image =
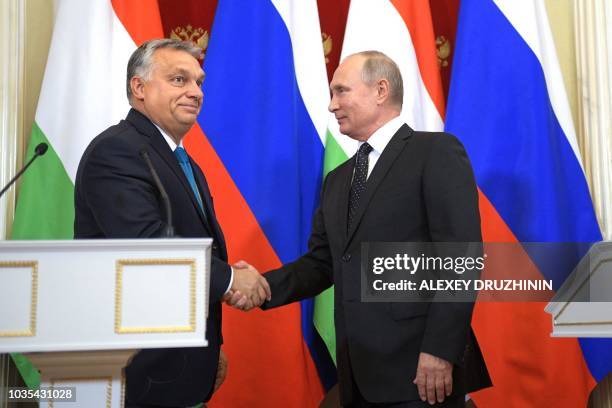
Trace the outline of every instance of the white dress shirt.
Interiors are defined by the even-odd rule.
[[[379,158],[391,139],[404,123],[400,116],[397,116],[375,131],[366,142],[372,147],[372,151],[369,153],[368,160],[368,170],[367,177],[369,178],[370,175]],[[358,147],[360,147],[364,142],[359,142]]]
[[[173,152],[175,151],[177,147],[183,147],[182,138],[178,146],[176,143],[162,128],[157,125],[158,124],[153,123],[160,132],[165,140],[168,144],[170,148]]]

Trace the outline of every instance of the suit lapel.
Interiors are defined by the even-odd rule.
[[[213,236],[217,241],[222,252],[225,258],[227,258],[226,247],[224,237],[220,226],[217,221],[211,194],[207,182],[203,173],[197,163],[196,164],[190,156],[190,161],[198,187],[202,196],[207,219],[209,225],[212,230]]]
[[[411,128],[404,124],[391,139],[378,160],[366,183],[366,188],[359,203],[359,206],[352,222],[351,228],[348,232],[345,248],[349,245],[356,231],[359,226],[371,200],[380,184],[384,179],[388,172],[406,144],[406,140],[411,136],[412,132]],[[348,208],[348,195],[344,206]],[[349,191],[350,189],[350,181],[349,183]]]
[[[340,229],[342,236],[346,236],[348,225],[348,205],[354,167],[356,158],[353,156],[342,170],[343,173],[338,177],[344,181],[341,187],[340,195],[338,198],[338,209]]]
[[[183,171],[180,166],[176,157],[159,131],[152,122],[138,111],[131,109],[126,119],[135,126],[138,131],[149,137],[150,144],[157,153],[166,163],[180,181],[183,188],[187,191],[193,206],[196,208],[199,217],[204,227],[208,230],[210,235],[211,231],[200,209],[199,204],[187,179]]]

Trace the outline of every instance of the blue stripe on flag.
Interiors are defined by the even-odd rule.
[[[204,83],[204,103],[198,121],[256,218],[279,258],[284,263],[294,260],[306,251],[312,217],[317,206],[323,166],[323,146],[308,113],[298,87],[289,32],[277,10],[268,0],[241,2],[220,0],[218,4],[210,42],[205,59],[204,67],[207,77]],[[312,321],[312,302],[302,302],[302,330],[323,381],[326,386],[333,374],[322,367],[330,367],[323,359],[331,360],[328,354],[317,349],[316,335]]]
[[[604,379],[612,370],[612,339],[606,338],[580,338],[579,341],[586,361],[590,371],[596,381],[598,382]]]
[[[542,67],[536,56],[516,30],[491,0],[464,0],[461,5],[446,123],[446,129],[458,136],[465,146],[474,167],[478,185],[519,240],[525,242],[570,242],[581,243],[565,268],[534,258],[546,279],[553,279],[558,288],[591,242],[601,240],[601,234],[597,223],[584,174],[552,108]],[[598,379],[612,369],[612,359],[608,357],[606,367],[599,367],[591,357],[601,358],[601,354],[585,349],[586,342],[582,342],[584,353],[593,376]],[[612,358],[611,342],[599,349]]]

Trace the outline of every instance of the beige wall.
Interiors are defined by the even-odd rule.
[[[25,138],[23,145],[23,150],[27,144],[33,124],[49,48],[52,32],[54,12],[54,2],[50,0],[25,0],[26,4],[25,15],[25,44],[24,57],[25,61],[24,84],[24,115],[23,134]]]

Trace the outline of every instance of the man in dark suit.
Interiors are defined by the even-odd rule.
[[[471,167],[461,142],[449,134],[414,131],[399,118],[403,97],[402,79],[397,65],[383,53],[370,51],[349,56],[339,65],[331,83],[332,98],[329,109],[335,114],[341,132],[359,141],[359,150],[355,156],[328,174],[322,189],[320,206],[314,217],[308,252],[296,261],[265,274],[272,290],[272,299],[262,305],[265,310],[314,296],[335,284],[335,321],[340,398],[343,406],[360,407],[419,407],[434,403],[438,406],[459,407],[464,405],[465,393],[488,383],[488,375],[470,327],[473,303],[365,303],[360,301],[361,242],[481,242],[477,191]],[[247,310],[252,305],[242,302],[238,305]]]
[[[75,183],[75,238],[140,238],[165,236],[167,217],[160,193],[142,155],[148,155],[170,199],[176,236],[185,237],[213,237],[210,284],[210,306],[207,324],[208,348],[160,349],[143,350],[136,354],[126,369],[126,406],[186,407],[207,401],[224,380],[227,361],[221,350],[221,299],[231,291],[238,291],[252,302],[260,302],[269,296],[269,285],[255,269],[233,269],[227,262],[227,253],[223,233],[215,215],[212,198],[204,174],[182,147],[182,139],[195,122],[200,110],[203,95],[201,90],[204,74],[197,59],[201,51],[188,43],[165,39],[146,42],[131,55],[127,71],[127,95],[132,108],[125,119],[98,135],[87,148],[80,162]]]

